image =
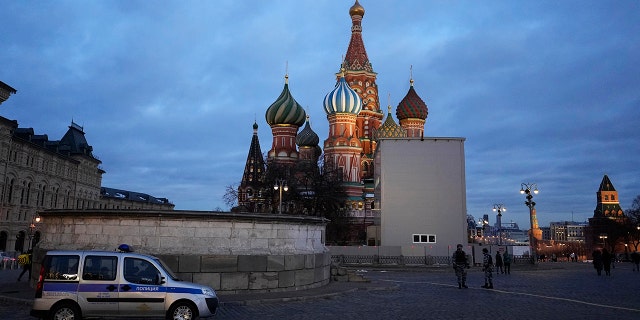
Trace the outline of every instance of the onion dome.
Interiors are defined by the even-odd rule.
[[[383,138],[403,138],[407,136],[406,130],[399,126],[394,120],[391,113],[391,106],[388,106],[388,112],[387,117],[383,124],[375,131],[374,136],[375,140]]]
[[[356,0],[355,4],[350,8],[349,13],[352,17],[353,16],[355,15],[364,16],[365,10],[359,3],[358,0]]]
[[[306,114],[304,110],[293,97],[289,91],[288,82],[288,74],[285,78],[285,84],[281,94],[271,106],[267,110],[265,115],[266,121],[269,125],[284,124],[300,126],[304,123]]]
[[[413,79],[411,79],[409,91],[399,104],[396,110],[397,119],[401,120],[405,119],[412,118],[426,119],[428,115],[428,109],[426,104],[418,95],[415,90],[413,86]]]
[[[328,115],[336,113],[349,113],[358,114],[362,109],[362,100],[358,94],[348,85],[344,77],[344,72],[342,72],[339,80],[334,89],[325,96],[324,103],[325,111]]]
[[[319,138],[317,134],[311,129],[309,120],[309,116],[307,116],[305,127],[300,131],[296,137],[296,144],[301,147],[305,146],[312,147],[319,145]]]

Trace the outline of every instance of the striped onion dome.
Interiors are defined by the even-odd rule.
[[[269,125],[284,124],[300,126],[304,123],[306,114],[304,110],[293,97],[289,91],[288,82],[288,74],[285,78],[285,84],[281,94],[271,106],[267,110],[265,116],[266,120]]]
[[[428,115],[428,108],[425,102],[419,97],[414,88],[413,83],[413,79],[411,79],[409,91],[399,104],[396,110],[396,115],[399,120],[413,118],[426,119]]]
[[[407,136],[406,130],[399,126],[394,120],[391,113],[391,106],[388,106],[388,112],[387,117],[383,124],[374,132],[374,139],[377,140],[383,138],[402,138]]]
[[[313,147],[319,145],[319,138],[317,134],[311,129],[309,120],[309,116],[307,116],[305,127],[300,131],[296,137],[296,144],[299,146],[306,146]]]
[[[324,103],[325,111],[328,115],[338,113],[349,113],[358,114],[362,109],[362,101],[360,97],[347,83],[344,77],[344,73],[342,72],[339,80],[334,89],[325,96]]]

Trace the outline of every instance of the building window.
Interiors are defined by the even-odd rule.
[[[436,235],[434,234],[413,234],[413,243],[436,243]]]

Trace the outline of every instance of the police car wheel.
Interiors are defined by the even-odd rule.
[[[187,302],[178,302],[171,308],[169,313],[167,319],[172,320],[194,320],[198,318],[196,307],[192,304]]]
[[[55,306],[51,310],[50,316],[52,316],[48,319],[55,320],[82,320],[81,316],[80,311],[78,307],[72,304],[67,303],[63,303]]]

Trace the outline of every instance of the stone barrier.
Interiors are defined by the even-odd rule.
[[[301,290],[326,285],[330,280],[331,257],[324,244],[324,233],[327,220],[316,217],[263,214],[252,214],[193,211],[91,210],[48,210],[41,213],[41,240],[34,252],[34,270],[39,270],[40,261],[48,250],[115,250],[119,244],[125,243],[133,247],[135,251],[158,256],[182,279],[208,285],[223,293],[269,292]]]

